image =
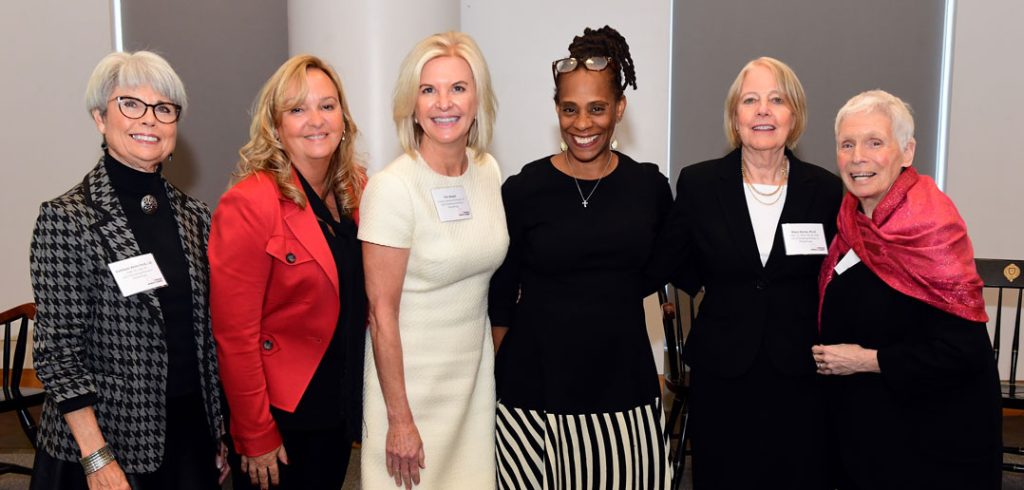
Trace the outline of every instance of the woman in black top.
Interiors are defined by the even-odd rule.
[[[491,281],[490,312],[497,347],[496,368],[498,403],[497,438],[499,488],[665,488],[671,478],[658,379],[646,329],[642,298],[654,289],[645,284],[642,270],[672,199],[667,183],[654,164],[639,162],[612,150],[615,127],[626,109],[625,86],[636,85],[633,64],[624,38],[608,26],[600,29],[588,29],[569,46],[570,57],[553,62],[556,91],[555,99],[565,151],[530,163],[502,186],[510,240],[508,256]]]
[[[108,54],[95,68],[86,93],[87,105],[103,138],[104,157],[82,182],[65,194],[42,205],[32,242],[31,271],[38,312],[34,349],[35,366],[47,392],[38,439],[38,448],[31,487],[38,489],[131,488],[140,489],[218,488],[228,469],[216,444],[223,431],[216,359],[209,326],[206,246],[210,216],[206,206],[167,183],[159,173],[175,147],[177,123],[187,101],[181,81],[164,59],[150,52]],[[133,279],[120,260],[138,260],[131,271],[149,271]]]
[[[1001,410],[999,381],[988,331],[982,282],[975,269],[973,249],[965,225],[956,208],[930,177],[919,175],[912,165],[915,147],[913,118],[905,102],[886,92],[874,89],[851,98],[836,116],[837,165],[847,190],[837,220],[838,233],[821,268],[821,343],[811,349],[825,387],[831,443],[827,453],[836,471],[836,487],[843,489],[995,489],[1001,488]]]

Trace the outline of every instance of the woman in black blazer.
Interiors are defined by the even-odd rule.
[[[686,361],[691,367],[691,411],[694,488],[823,488],[822,422],[811,350],[816,335],[817,275],[828,242],[835,233],[835,219],[842,196],[842,182],[827,170],[798,160],[791,151],[803,131],[806,115],[804,92],[791,68],[777,60],[765,57],[748,62],[733,82],[725,102],[725,132],[734,150],[723,158],[684,167],[677,181],[677,199],[649,269],[653,276],[667,278],[690,295],[705,290],[700,310],[686,344]]]

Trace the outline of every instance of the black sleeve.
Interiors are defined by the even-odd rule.
[[[656,235],[660,235],[662,229],[663,231],[672,208],[673,201],[670,186],[666,177],[658,171],[654,170],[655,175],[652,180],[653,186],[651,190],[655,197],[654,201],[654,211],[656,215],[655,228]],[[655,273],[656,269],[649,267],[645,267],[644,274],[644,297],[652,294],[669,281],[661,274]],[[655,253],[657,250],[658,242],[657,238],[652,249]]]
[[[899,392],[936,389],[955,385],[983,371],[994,359],[993,349],[984,323],[970,321],[921,303],[919,323],[922,333],[904,341],[878,350],[877,356],[880,370],[887,384]]]
[[[502,196],[509,239],[509,247],[504,261],[492,277],[488,295],[488,310],[491,326],[512,327],[515,307],[519,297],[523,241],[523,227],[517,216],[522,211],[516,203],[514,188],[514,175],[502,187]]]
[[[58,409],[62,415],[89,406],[95,405],[98,401],[98,396],[94,393],[89,393],[81,395],[59,402],[58,403]]]
[[[670,210],[655,244],[652,256],[647,265],[645,273],[655,281],[663,284],[670,281],[677,287],[685,291],[692,296],[698,292],[702,285],[693,262],[694,247],[692,209],[692,195],[685,170],[679,176],[675,201]]]

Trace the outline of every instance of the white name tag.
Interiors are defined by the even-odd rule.
[[[445,222],[469,219],[472,217],[469,202],[465,190],[462,186],[453,186],[455,187],[434,188],[431,192],[438,215],[441,221]]]
[[[834,269],[837,275],[840,275],[850,268],[855,265],[861,261],[859,257],[852,248],[847,253],[837,264]]]
[[[781,225],[782,227],[782,234],[787,255],[823,255],[827,254],[827,246],[823,226],[821,223],[785,223]]]
[[[148,253],[108,264],[121,293],[125,297],[168,285],[152,254]]]

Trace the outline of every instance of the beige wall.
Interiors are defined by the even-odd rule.
[[[0,269],[3,279],[0,283],[0,310],[32,300],[28,258],[31,235],[40,202],[57,196],[76,184],[101,156],[98,132],[84,108],[83,95],[87,79],[97,61],[112,49],[109,0],[34,0],[3,2],[0,7],[0,31],[5,39],[0,44],[0,65],[4,68],[0,83],[0,108],[4,109],[0,122],[0,146],[3,150],[4,177],[0,199]]]
[[[1018,149],[1024,129],[1024,66],[1021,62],[1020,46],[1024,43],[1024,31],[1019,30],[1019,20],[1024,14],[1024,3],[1019,0],[976,0],[958,2],[957,9],[950,115],[949,149],[946,191],[956,204],[967,223],[978,257],[1024,259],[1024,228],[1022,224],[1024,169],[1024,154]]]
[[[974,0],[957,2],[950,116],[949,146],[946,191],[956,204],[967,224],[977,257],[1024,259],[1024,206],[1021,199],[1024,180],[1024,157],[1018,148],[1024,123],[1024,70],[1019,49],[1024,42],[1024,32],[1019,30],[1019,20],[1024,14],[1024,3],[1019,0]],[[1000,363],[1001,378],[1009,378],[1009,361],[1010,335],[1004,333]],[[994,317],[996,297],[993,293],[986,296],[990,316]],[[1011,310],[1004,308],[1004,322],[1012,322]]]

